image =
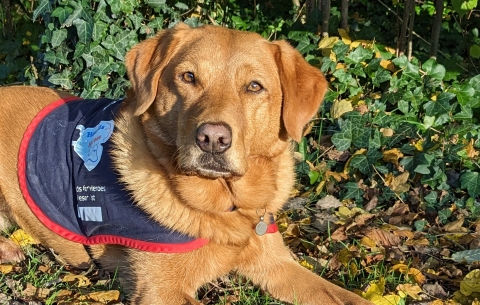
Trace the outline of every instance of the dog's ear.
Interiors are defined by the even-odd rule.
[[[301,140],[304,128],[311,118],[316,114],[326,92],[328,87],[326,80],[320,70],[308,64],[298,51],[284,41],[276,41],[272,43],[277,46],[275,53],[275,57],[278,67],[283,95],[282,116],[283,125],[287,134],[297,142]]]
[[[172,57],[183,32],[191,28],[184,23],[180,23],[174,27],[160,32],[155,36],[144,41],[133,47],[127,54],[125,60],[125,64],[127,69],[127,73],[135,95],[136,102],[134,115],[139,115],[145,112],[154,101],[157,93],[158,84],[161,74],[165,67]]]

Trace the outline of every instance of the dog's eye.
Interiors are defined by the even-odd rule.
[[[261,92],[259,91],[263,90],[263,86],[258,83],[259,82],[253,81],[248,85],[247,90],[247,91],[256,93],[257,92]]]
[[[184,82],[190,83],[194,84],[195,82],[195,77],[193,73],[191,72],[187,72],[183,73],[181,77]]]

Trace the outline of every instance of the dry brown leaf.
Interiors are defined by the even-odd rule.
[[[386,137],[392,137],[394,134],[394,130],[389,128],[382,128],[381,127],[380,132],[382,132],[383,136]]]
[[[78,288],[79,287],[86,287],[91,285],[91,283],[89,279],[85,276],[82,275],[68,274],[63,277],[63,282],[72,283],[70,284],[77,283]]]
[[[394,149],[387,150],[383,152],[383,159],[385,162],[389,162],[394,164],[394,165],[398,167],[399,163],[399,159],[403,158],[404,156],[402,152],[398,149],[396,148],[392,148]]]
[[[93,292],[88,294],[84,296],[79,297],[79,300],[89,300],[103,303],[103,304],[114,301],[118,301],[120,298],[120,292],[117,290],[111,290],[109,291],[97,292]]]
[[[333,232],[331,236],[332,240],[339,241],[343,241],[347,239],[348,237],[345,231],[346,227],[344,226],[342,226]]]
[[[468,232],[468,229],[463,227],[464,221],[463,217],[459,217],[458,219],[452,222],[448,223],[444,226],[444,230],[447,232],[452,233],[460,233],[460,232],[464,233]]]
[[[418,239],[410,239],[405,242],[405,245],[408,246],[428,246],[430,243],[428,239],[424,238],[420,238]]]
[[[414,237],[414,233],[412,231],[408,230],[397,230],[392,232],[394,233],[392,234],[398,235],[396,236],[403,237],[409,239],[413,239]]]
[[[377,228],[368,228],[370,229],[365,229],[360,232],[384,247],[388,247],[397,246],[401,244],[401,239],[397,236],[390,232],[385,231]]]
[[[408,284],[399,284],[396,288],[397,291],[399,291],[399,295],[403,298],[405,298],[409,296],[415,300],[422,300],[421,296],[419,295],[422,291],[422,290],[418,285]]]
[[[343,205],[342,204],[338,199],[333,196],[329,195],[328,195],[326,196],[318,201],[317,201],[316,205],[315,205],[317,209],[324,209],[337,208]]]
[[[474,145],[474,139],[472,138],[466,147],[467,156],[472,159],[479,155],[479,152],[475,150]]]
[[[411,185],[407,183],[409,175],[409,173],[408,172],[404,172],[396,177],[392,174],[389,173],[385,175],[385,184],[386,186],[391,188],[395,193],[400,194],[409,190],[410,186]]]

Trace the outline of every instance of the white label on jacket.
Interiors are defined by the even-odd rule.
[[[109,139],[112,134],[114,127],[114,120],[108,121],[101,121],[97,126],[93,127],[86,128],[82,125],[77,125],[76,127],[80,132],[79,138],[75,141],[72,141],[72,145],[74,148],[74,150],[77,154],[84,162],[85,167],[90,171],[94,169],[98,164],[100,162],[103,150],[103,146],[101,144],[105,143]]]

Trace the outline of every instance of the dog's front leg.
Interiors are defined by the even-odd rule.
[[[307,305],[335,304],[350,305],[367,305],[371,303],[357,295],[331,283],[301,266],[295,261],[288,250],[284,245],[280,233],[267,234],[252,240],[252,242],[245,250],[242,254],[241,265],[238,266],[237,272],[249,278],[276,299],[289,303]]]

